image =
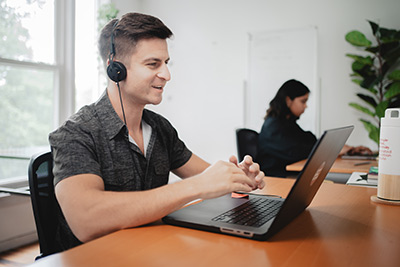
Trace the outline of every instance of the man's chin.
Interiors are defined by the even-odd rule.
[[[158,105],[162,102],[162,98],[154,100],[149,104],[155,105]]]

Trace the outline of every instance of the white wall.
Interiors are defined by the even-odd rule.
[[[232,154],[236,155],[235,128],[243,126],[244,107],[243,102],[243,84],[246,78],[247,48],[247,32],[288,29],[310,26],[318,26],[318,72],[320,79],[320,130],[352,124],[357,127],[347,143],[351,145],[367,145],[374,149],[378,149],[369,139],[362,125],[358,120],[361,114],[349,107],[347,102],[358,101],[355,95],[359,88],[350,81],[351,60],[344,56],[347,52],[353,53],[357,51],[343,39],[348,31],[355,29],[362,31],[371,39],[370,28],[366,20],[372,20],[387,28],[400,28],[400,18],[398,14],[400,7],[400,0],[338,0],[332,1],[324,0],[235,0],[148,0],[136,2],[131,6],[124,0],[113,0],[121,10],[120,14],[132,11],[139,11],[157,16],[174,32],[174,38],[170,43],[170,48],[172,80],[168,84],[165,91],[163,103],[156,107],[150,107],[166,116],[178,130],[181,137],[193,151],[210,162],[220,159],[226,159]]]

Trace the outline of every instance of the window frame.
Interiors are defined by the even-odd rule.
[[[75,0],[54,0],[54,54],[54,64],[38,62],[34,62],[23,60],[17,60],[0,57],[0,65],[32,69],[52,71],[54,76],[53,93],[53,114],[52,129],[56,128],[70,116],[73,114],[75,106]],[[1,155],[2,158],[14,158],[14,155]],[[10,177],[6,180],[18,179],[18,177]]]
[[[56,127],[62,122],[66,120],[69,116],[73,114],[75,105],[75,34],[75,0],[63,0],[59,1],[55,0],[55,51],[56,73],[54,89],[55,89],[54,100],[55,113],[53,125]]]

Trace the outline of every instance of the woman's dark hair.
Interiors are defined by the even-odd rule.
[[[286,98],[287,96],[292,100],[297,97],[305,95],[311,91],[302,83],[296,80],[292,79],[285,82],[279,89],[277,93],[270,103],[265,118],[270,117],[287,118],[288,115],[293,116],[293,115],[287,105]]]
[[[170,29],[159,19],[150,15],[138,13],[128,13],[123,15],[120,20],[114,19],[107,23],[102,30],[98,42],[98,48],[105,67],[107,64],[107,60],[111,51],[111,34],[114,34],[114,43],[116,59],[125,61],[124,64],[129,65],[129,59],[135,49],[138,42],[143,39],[147,39],[156,38],[165,39],[169,38],[173,35]]]

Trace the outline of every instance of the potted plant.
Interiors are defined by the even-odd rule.
[[[380,122],[380,118],[383,117],[386,109],[392,107],[400,107],[400,31],[381,27],[372,21],[368,21],[371,27],[372,33],[375,39],[375,44],[366,38],[364,34],[356,30],[346,33],[345,40],[363,52],[363,55],[349,54],[345,55],[353,59],[351,77],[353,77],[352,81],[361,87],[361,91],[356,95],[361,99],[363,104],[353,102],[349,103],[350,106],[367,115],[373,118],[371,121],[361,118],[360,120],[369,134],[369,138],[379,145]]]

